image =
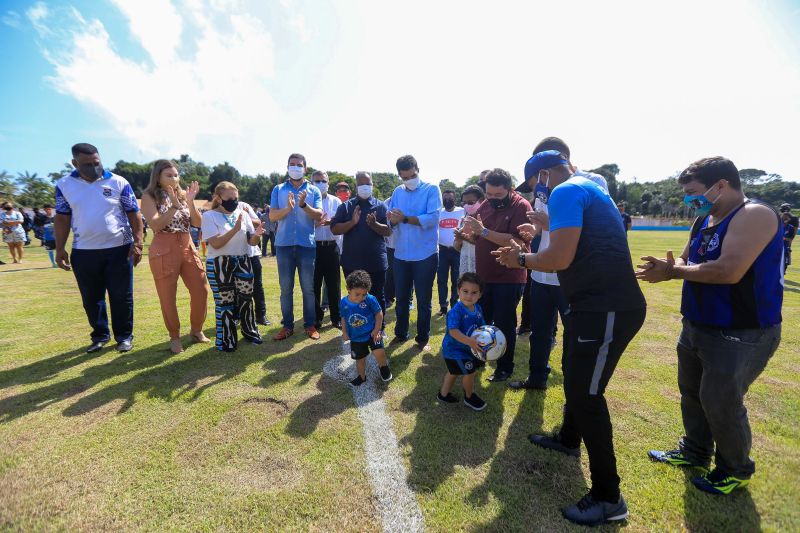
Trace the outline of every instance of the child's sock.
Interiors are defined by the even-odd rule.
[[[351,380],[351,384],[355,386],[359,386],[367,381],[364,377],[363,379],[360,375],[355,378],[356,379]]]
[[[48,254],[52,264],[55,265],[56,263],[54,257],[54,251],[52,250],[48,250]]]

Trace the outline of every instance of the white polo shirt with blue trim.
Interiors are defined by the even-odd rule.
[[[127,180],[106,170],[102,178],[92,182],[82,179],[76,170],[57,181],[55,191],[56,213],[71,216],[71,229],[73,233],[73,249],[87,250],[111,248],[133,243],[133,234],[126,214],[139,211],[138,203],[130,184]]]

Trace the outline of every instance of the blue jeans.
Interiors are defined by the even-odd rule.
[[[296,270],[298,272],[303,301],[303,328],[313,327],[315,323],[314,270],[315,266],[316,248],[297,246],[277,246],[277,261],[279,281],[281,292],[280,299],[283,327],[294,330],[293,295]]]
[[[106,249],[72,250],[70,258],[72,267],[81,295],[85,311],[92,330],[91,336],[92,342],[106,342],[110,340],[109,324],[105,297],[108,292],[114,337],[117,343],[132,339],[133,323],[133,265],[129,255],[131,244]]]
[[[448,299],[447,300],[448,289],[447,285],[449,272],[451,286],[449,302],[451,309],[458,300],[457,291],[457,282],[459,275],[460,253],[452,247],[448,247],[440,245],[437,272],[437,284],[440,309],[447,309]]]
[[[486,323],[495,325],[502,331],[506,338],[507,345],[505,354],[497,360],[497,370],[509,373],[513,372],[516,341],[517,315],[516,310],[525,285],[521,283],[486,283],[484,291],[478,303],[483,310]]]
[[[405,261],[394,257],[394,276],[396,296],[396,315],[395,336],[404,339],[408,338],[409,330],[409,317],[412,298],[412,288],[416,291],[417,303],[417,334],[414,342],[421,343],[427,343],[429,339],[432,309],[431,305],[433,284],[438,264],[438,254],[433,254],[427,258],[419,261]]]
[[[553,334],[557,318],[556,312],[561,315],[563,323],[568,310],[568,304],[560,286],[544,284],[531,280],[529,308],[530,312],[530,323],[531,333],[529,337],[530,341],[529,370],[529,378],[537,383],[546,381],[550,372],[549,359],[554,341]]]

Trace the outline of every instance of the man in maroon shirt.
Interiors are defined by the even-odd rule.
[[[505,381],[511,376],[514,366],[514,353],[516,342],[517,315],[516,308],[526,284],[526,269],[510,269],[497,263],[491,252],[503,246],[509,246],[512,239],[527,250],[529,245],[520,237],[518,226],[528,223],[526,213],[532,210],[530,203],[514,191],[511,176],[504,169],[493,169],[486,177],[486,201],[481,205],[475,217],[467,217],[464,224],[470,232],[479,236],[475,246],[477,275],[487,284],[479,302],[487,324],[495,324],[504,334],[507,341],[507,348],[505,353],[497,362],[496,372],[488,379],[493,382]]]

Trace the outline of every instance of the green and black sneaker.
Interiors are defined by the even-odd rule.
[[[708,473],[708,468],[704,465],[698,464],[687,459],[679,448],[671,451],[650,450],[647,455],[652,461],[664,463],[674,466],[680,467],[699,468]]]
[[[731,476],[718,468],[716,468],[704,476],[693,479],[692,482],[698,489],[712,494],[721,495],[727,495],[737,489],[747,486],[751,480],[747,479],[742,479]]]

